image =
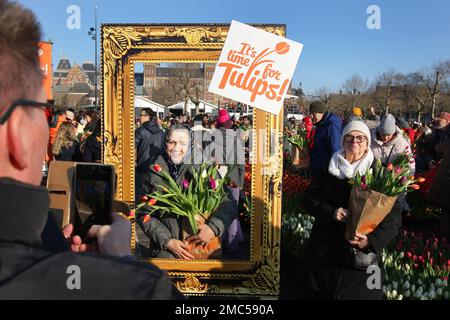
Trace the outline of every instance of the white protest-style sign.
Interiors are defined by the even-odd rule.
[[[236,21],[232,21],[226,40],[209,87],[209,91],[222,96],[278,115],[283,105],[286,94],[303,47],[303,44],[298,43],[265,31]]]

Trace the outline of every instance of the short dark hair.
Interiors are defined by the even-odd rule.
[[[145,114],[145,115],[150,117],[151,120],[155,118],[156,116],[156,114],[152,109],[148,108],[144,108],[140,110],[140,112]]]
[[[90,117],[92,120],[93,121],[97,120],[98,118],[97,113],[93,110],[87,110],[85,113],[85,115]]]
[[[205,115],[201,113],[199,114],[197,114],[193,119],[194,122],[202,122],[204,117],[205,117]]]
[[[40,67],[38,51],[41,38],[41,28],[34,14],[29,10],[16,3],[5,0],[0,0],[0,108],[0,112],[14,101],[20,99],[27,99],[34,100],[42,87],[42,72]]]

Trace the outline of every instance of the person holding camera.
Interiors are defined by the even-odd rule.
[[[97,237],[99,251],[108,255],[86,252],[88,248],[78,236],[71,237],[73,225],[64,227],[64,234],[72,249],[52,252],[45,248],[43,243],[46,233],[58,233],[50,226],[49,213],[49,192],[40,186],[42,177],[42,161],[46,153],[49,136],[48,120],[56,108],[48,103],[42,85],[42,73],[39,63],[38,50],[41,37],[40,27],[33,13],[17,4],[6,0],[0,0],[0,164],[0,277],[0,299],[169,299],[182,297],[172,284],[166,273],[151,264],[130,260],[130,248],[131,230],[129,221],[116,215],[112,224],[107,226],[95,226],[90,231],[90,237]]]

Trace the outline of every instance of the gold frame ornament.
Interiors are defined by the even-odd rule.
[[[102,163],[115,165],[117,176],[116,199],[133,204],[134,196],[134,88],[134,64],[147,62],[156,63],[170,62],[189,63],[216,63],[219,57],[230,26],[229,24],[101,24],[102,88],[101,92],[103,145],[102,152]],[[266,161],[257,161],[252,167],[252,209],[250,260],[194,260],[190,261],[171,259],[149,259],[148,261],[167,271],[180,291],[188,295],[248,296],[253,297],[278,297],[279,291],[281,212],[282,140],[278,137],[283,127],[283,110],[278,116],[256,109],[253,116],[254,135],[253,140],[253,153],[257,155],[261,154]],[[281,36],[285,36],[285,25],[261,25],[252,25]],[[264,131],[263,138],[257,136],[257,131]],[[135,245],[135,232],[133,232],[132,250]],[[275,139],[270,138],[274,131],[277,135]]]

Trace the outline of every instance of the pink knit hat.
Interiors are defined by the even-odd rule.
[[[220,109],[218,113],[217,119],[216,119],[218,127],[219,126],[223,126],[227,124],[230,120],[230,117],[226,109]]]

